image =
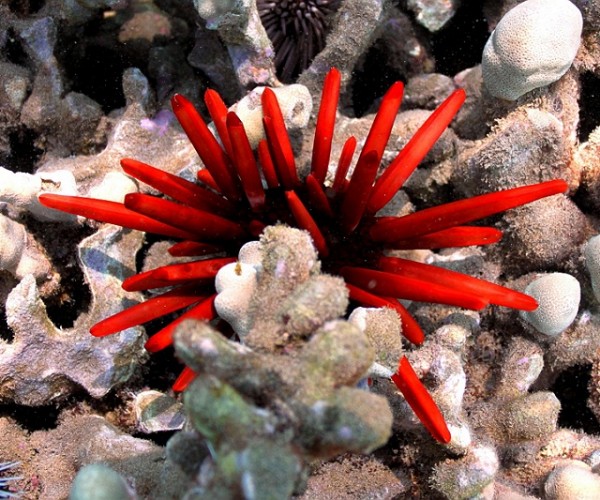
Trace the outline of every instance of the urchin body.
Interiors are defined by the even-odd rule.
[[[274,47],[276,54],[275,61],[280,77],[283,81],[289,81],[307,67],[315,56],[324,48],[329,18],[338,8],[341,0],[257,0],[257,6],[261,20]]]

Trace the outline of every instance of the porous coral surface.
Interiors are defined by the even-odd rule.
[[[600,202],[600,55],[598,2],[573,0],[583,19],[580,47],[570,68],[555,83],[534,89],[509,102],[493,97],[482,79],[481,60],[486,39],[516,1],[456,2],[341,0],[327,17],[324,47],[286,88],[278,81],[277,56],[254,0],[223,2],[154,0],[64,2],[57,0],[16,0],[0,4],[0,203],[2,221],[0,287],[0,463],[16,463],[1,491],[21,492],[23,498],[67,498],[77,471],[97,462],[111,468],[126,481],[121,494],[149,498],[200,498],[218,494],[250,498],[259,493],[317,498],[572,498],[599,484],[600,426],[600,306],[597,298],[596,247],[587,242],[600,231],[597,213]],[[157,193],[120,172],[119,159],[135,158],[192,181],[203,167],[170,110],[169,99],[176,93],[185,94],[208,119],[201,97],[208,88],[216,89],[260,134],[259,99],[248,93],[258,86],[274,86],[287,106],[285,116],[301,176],[308,172],[322,81],[331,67],[340,69],[342,90],[331,154],[336,160],[349,134],[364,142],[380,98],[396,79],[405,82],[405,96],[382,161],[384,169],[434,109],[457,88],[466,89],[466,103],[392,203],[396,215],[471,196],[559,178],[567,181],[570,191],[486,220],[505,234],[494,246],[393,252],[395,256],[452,269],[522,291],[539,276],[563,272],[580,284],[581,296],[574,320],[555,336],[547,336],[510,309],[495,307],[476,312],[445,305],[406,304],[425,332],[425,344],[418,348],[400,340],[397,319],[388,311],[359,310],[344,320],[346,299],[335,280],[314,269],[288,289],[265,277],[246,288],[252,297],[224,304],[238,319],[232,323],[245,344],[215,336],[214,326],[233,335],[228,325],[186,326],[175,337],[180,358],[205,376],[183,397],[172,392],[171,382],[181,369],[170,354],[148,357],[142,348],[146,337],[165,325],[159,320],[100,340],[88,334],[92,324],[148,297],[120,289],[123,279],[171,261],[164,243],[138,232],[50,213],[35,200],[42,191],[120,200],[128,192]],[[438,444],[427,434],[387,376],[401,354],[405,354],[441,409],[453,437],[447,445]],[[330,344],[364,356],[318,357],[310,346],[347,333],[349,344]],[[100,474],[82,474],[74,494]],[[310,242],[302,241],[294,249],[310,255]],[[273,243],[272,257],[284,255],[283,246]],[[366,431],[358,441],[354,425]]]

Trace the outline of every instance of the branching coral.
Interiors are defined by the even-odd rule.
[[[456,90],[430,116],[379,177],[379,166],[402,98],[403,86],[399,81],[384,96],[372,126],[355,163],[352,173],[348,175],[357,143],[356,137],[348,137],[336,167],[329,164],[340,85],[340,73],[334,69],[327,74],[317,120],[310,173],[301,177],[277,99],[271,89],[266,88],[261,95],[266,139],[259,142],[257,162],[240,119],[228,110],[216,92],[208,91],[204,98],[220,138],[220,144],[190,102],[178,94],[172,100],[174,112],[207,169],[199,172],[200,184],[192,183],[130,158],[121,161],[124,171],[157,189],[174,200],[136,193],[127,195],[123,203],[47,194],[39,197],[46,206],[95,219],[182,240],[168,250],[174,256],[209,256],[192,262],[164,266],[127,278],[122,284],[127,291],[140,291],[170,286],[174,289],[100,322],[92,328],[93,335],[104,336],[192,306],[177,319],[149,339],[146,348],[153,353],[170,345],[175,327],[185,319],[215,319],[213,283],[217,270],[234,261],[240,244],[254,238],[268,225],[279,221],[309,231],[327,272],[344,277],[352,301],[369,306],[393,308],[401,317],[403,334],[417,344],[425,338],[418,324],[396,298],[433,302],[480,310],[490,303],[529,311],[538,307],[534,298],[463,274],[383,254],[387,249],[440,248],[494,243],[502,233],[493,227],[471,226],[467,223],[567,190],[566,182],[559,180],[501,191],[430,208],[401,217],[376,215],[390,202],[451,121],[465,99],[464,90]],[[394,380],[436,437],[443,442],[451,439],[443,419],[403,357]],[[181,390],[194,374],[187,370],[174,386]]]
[[[221,497],[226,491],[235,496],[262,498],[286,498],[301,488],[310,461],[316,458],[329,458],[344,452],[368,453],[389,439],[392,417],[386,399],[355,386],[365,376],[376,354],[367,335],[350,322],[335,319],[346,310],[348,293],[341,279],[322,274],[310,237],[303,231],[282,226],[266,228],[258,246],[259,260],[256,291],[251,295],[250,314],[243,346],[226,338],[206,323],[186,322],[179,327],[175,336],[176,352],[199,375],[185,392],[184,401],[192,426],[209,444],[214,452],[195,467],[201,471],[198,490],[208,497]],[[330,307],[325,307],[307,289],[320,288]],[[189,460],[185,454],[174,452],[170,454],[177,464]],[[396,342],[401,341],[396,328]]]

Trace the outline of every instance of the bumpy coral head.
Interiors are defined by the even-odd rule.
[[[275,61],[279,77],[285,82],[289,82],[309,65],[313,58],[324,48],[329,18],[338,8],[341,0],[257,0],[257,6],[261,20],[276,52]]]
[[[44,205],[82,216],[180,240],[168,249],[173,256],[197,256],[196,261],[168,265],[127,278],[122,285],[128,292],[170,287],[169,291],[103,320],[92,328],[92,335],[105,336],[177,311],[182,315],[150,338],[145,346],[151,353],[170,346],[174,329],[185,318],[215,320],[214,278],[219,269],[235,260],[241,245],[256,238],[267,225],[281,222],[306,230],[311,236],[327,271],[344,278],[352,301],[363,306],[392,308],[401,318],[403,335],[416,345],[424,341],[423,331],[398,299],[439,303],[478,310],[491,303],[522,310],[534,310],[538,303],[527,295],[453,271],[385,255],[386,250],[454,247],[489,244],[499,240],[502,233],[493,227],[473,226],[468,223],[568,189],[565,182],[556,180],[460,200],[402,216],[376,216],[389,203],[452,120],[465,99],[464,90],[456,90],[431,115],[392,162],[378,175],[380,164],[402,98],[403,84],[397,81],[385,95],[352,171],[348,176],[357,142],[354,137],[347,138],[338,161],[329,165],[341,79],[339,71],[332,69],[326,76],[316,126],[309,175],[300,179],[289,137],[275,93],[267,87],[262,94],[263,120],[266,138],[259,143],[256,157],[239,118],[228,110],[216,91],[207,91],[205,101],[220,139],[220,144],[190,102],[177,94],[172,101],[174,112],[206,167],[198,173],[199,183],[193,183],[135,160],[125,159],[120,163],[126,173],[162,192],[166,197],[136,193],[127,195],[123,204],[93,199],[46,194],[39,196]],[[451,438],[445,423],[432,398],[421,384],[404,356],[392,378],[435,439],[446,442]],[[195,375],[187,368],[174,385],[180,391]]]

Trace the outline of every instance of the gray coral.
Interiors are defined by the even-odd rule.
[[[106,227],[83,241],[79,247],[79,255],[93,298],[90,311],[80,317],[73,328],[62,330],[53,324],[40,297],[33,275],[26,275],[10,293],[6,305],[7,322],[14,334],[12,342],[0,341],[0,398],[4,401],[12,401],[28,405],[42,405],[69,394],[79,385],[98,398],[105,395],[116,385],[128,379],[135,369],[137,362],[145,358],[140,328],[129,329],[113,339],[98,339],[91,336],[88,332],[90,326],[104,317],[121,309],[122,305],[138,298],[137,294],[131,294],[122,290],[121,283],[133,265],[133,255],[141,243],[141,235],[137,233],[124,233],[120,228]]]

